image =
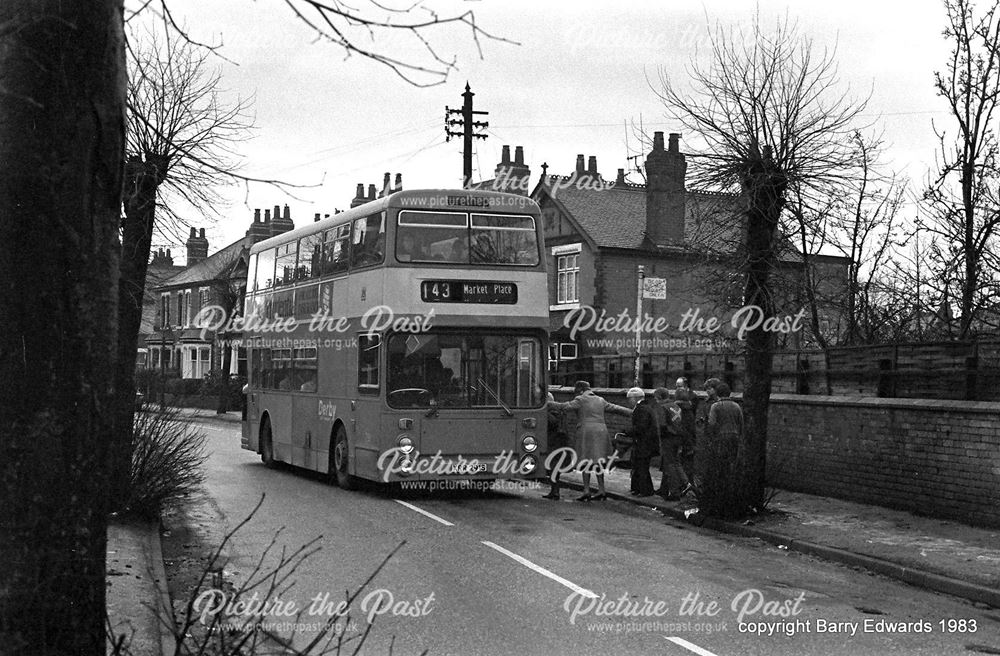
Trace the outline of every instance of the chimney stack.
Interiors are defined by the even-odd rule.
[[[523,163],[523,146],[516,146],[514,161],[510,157],[510,149],[509,145],[503,145],[501,160],[495,168],[493,185],[491,190],[527,196],[530,191],[530,168]]]
[[[286,203],[282,216],[281,209],[278,205],[274,206],[274,210],[271,225],[271,234],[272,236],[284,233],[293,230],[295,227],[290,215],[290,208]]]
[[[256,243],[268,238],[270,235],[270,228],[261,219],[261,211],[259,208],[254,210],[254,219],[246,235],[252,238],[252,243]]]
[[[314,222],[318,222],[321,220],[321,216],[320,213],[315,213],[314,218]]]
[[[363,183],[358,183],[357,185],[355,197],[351,201],[350,206],[351,208],[356,207],[365,203],[369,200],[365,193],[365,188]]]
[[[646,236],[655,245],[681,245],[684,240],[686,193],[685,187],[686,161],[679,148],[680,133],[670,133],[667,150],[664,149],[663,132],[655,132],[653,147],[646,160]]]
[[[187,253],[187,266],[190,266],[206,259],[208,254],[208,247],[209,245],[204,233],[204,229],[201,229],[200,236],[196,228],[191,227],[190,231],[190,235],[186,243]]]

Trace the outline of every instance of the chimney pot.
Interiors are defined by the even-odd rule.
[[[166,252],[166,256],[167,258],[171,258],[171,253],[170,249],[167,249]]]
[[[368,191],[368,199],[373,201],[376,197],[376,188],[374,184],[369,184]]]
[[[523,146],[515,146],[515,158],[514,163],[518,165],[523,165],[524,163]]]
[[[197,231],[195,227],[191,227],[190,230],[190,238],[197,238]]]
[[[315,213],[314,218],[314,222],[316,222],[320,221],[321,217],[320,213]]]
[[[290,216],[290,209],[289,207],[286,203],[284,206],[284,214],[283,218],[288,221],[292,220],[291,219]]]
[[[199,237],[203,239],[205,238],[205,229],[201,227]]]
[[[364,183],[358,183],[356,189],[356,193],[355,198],[365,198]]]
[[[655,131],[654,134],[653,151],[664,151],[664,140],[662,131]]]
[[[271,216],[271,212],[269,209],[265,209],[264,212],[264,220],[263,218],[264,223],[270,223]]]
[[[617,176],[615,182],[616,185],[621,184],[626,184],[625,176],[623,168],[619,168],[617,172]]]
[[[279,217],[281,216],[280,211],[280,207],[279,205],[275,205],[273,209],[272,218],[272,219],[276,221],[281,218]]]
[[[669,144],[668,151],[674,153],[679,153],[679,145],[680,133],[669,133]]]
[[[581,174],[585,172],[584,165],[584,155],[578,153],[576,163],[576,173]]]
[[[510,149],[509,145],[504,145],[502,148],[501,164],[510,164]]]
[[[588,173],[594,176],[598,176],[596,156],[589,156],[588,161]]]
[[[261,210],[258,208],[254,210],[254,223],[259,223],[260,221],[261,214]]]
[[[402,190],[402,177],[400,172],[395,175],[394,187],[394,191]]]

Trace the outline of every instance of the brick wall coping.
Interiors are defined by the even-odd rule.
[[[1000,415],[1000,402],[969,401],[953,400],[901,398],[886,398],[855,395],[832,396],[816,395],[771,394],[771,401],[786,404],[827,406],[871,407],[890,409],[940,411]],[[623,396],[628,388],[593,388],[594,393],[600,396]],[[549,386],[549,390],[555,393],[573,393],[572,386]],[[732,398],[740,400],[741,394],[733,394]],[[698,396],[704,396],[704,392],[697,391]],[[653,390],[644,390],[650,396]]]

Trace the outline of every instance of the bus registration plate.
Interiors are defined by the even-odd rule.
[[[488,467],[486,463],[458,462],[460,463],[453,463],[446,467],[444,473],[448,475],[469,475],[473,474],[484,473],[488,471]]]
[[[498,281],[429,280],[421,282],[421,301],[428,302],[477,303],[496,304],[517,304],[517,283]]]

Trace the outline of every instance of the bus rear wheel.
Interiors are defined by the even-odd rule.
[[[273,453],[273,439],[269,419],[265,419],[261,428],[261,436],[260,455],[262,462],[265,466],[273,468],[276,464]]]
[[[346,490],[353,490],[357,488],[357,479],[348,473],[348,443],[345,430],[343,426],[339,426],[335,433],[331,455],[330,471],[332,475],[330,480],[340,487]]]

